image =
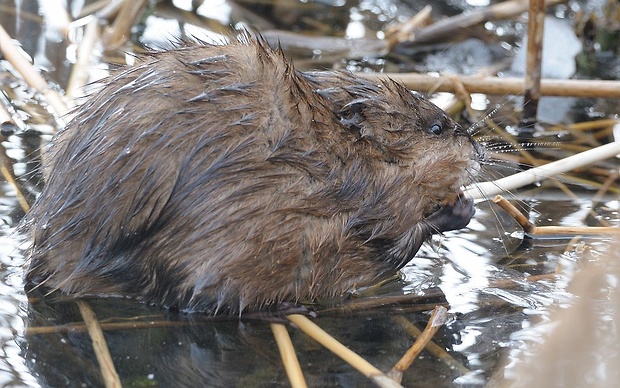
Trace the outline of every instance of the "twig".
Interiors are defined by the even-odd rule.
[[[66,90],[67,99],[74,100],[78,91],[88,82],[89,77],[88,70],[90,65],[92,53],[100,34],[99,23],[98,18],[94,17],[85,27],[82,39],[77,51],[77,61],[73,67]]]
[[[12,122],[12,118],[10,113],[8,111],[4,104],[0,103],[0,124],[3,124],[8,122]],[[0,95],[0,98],[4,96]],[[0,101],[3,102],[1,99]]]
[[[611,187],[620,176],[620,170],[616,169],[611,173],[603,183],[595,195],[591,199],[592,204],[591,207],[594,208],[601,200],[608,191],[610,191]]]
[[[541,79],[540,95],[553,96],[566,96],[600,98],[620,98],[620,81],[588,80],[575,80]],[[508,77],[504,78],[475,76],[457,76],[469,93],[480,93],[505,96],[506,95],[521,95],[526,87],[523,78]],[[453,80],[454,76],[434,76],[426,74],[408,73],[368,73],[358,72],[357,75],[369,78],[391,78],[402,82],[410,88],[422,92],[432,90],[438,92],[454,92]]]
[[[3,176],[8,183],[15,189],[16,195],[21,207],[24,212],[28,212],[29,208],[29,205],[25,197],[21,191],[18,185],[13,176],[9,170],[5,165],[0,166],[0,170]],[[2,157],[3,163],[9,158]]]
[[[433,311],[427,324],[423,332],[403,356],[387,374],[391,378],[398,382],[402,381],[403,372],[408,369],[415,359],[422,351],[431,340],[440,327],[445,324],[447,317],[447,309],[442,306],[437,306]]]
[[[463,191],[475,199],[488,199],[492,196],[542,180],[598,161],[613,157],[620,154],[620,141],[617,141],[553,162],[493,181],[476,183],[466,187]]]
[[[563,130],[576,131],[589,131],[608,128],[612,127],[619,122],[615,119],[599,119],[599,120],[579,122],[566,125],[558,126],[554,126],[548,129],[551,132],[555,132]]]
[[[59,118],[70,110],[62,98],[57,92],[50,88],[47,82],[27,59],[21,54],[4,28],[0,24],[0,48],[4,56],[23,77],[26,82],[39,93],[44,96],[45,100],[53,110]]]
[[[585,186],[590,186],[596,188],[600,188],[602,184],[598,181],[594,180],[595,176],[607,178],[614,173],[610,169],[602,167],[589,167],[586,172],[590,175],[590,179],[566,174],[562,176],[562,182],[555,180],[553,183],[571,198],[577,200],[580,198],[564,186],[564,182]],[[530,159],[522,156],[503,154],[497,154],[492,157],[496,161],[503,161],[513,163],[517,163],[526,164],[530,166],[540,166],[550,162],[548,159],[537,159],[539,158]],[[557,147],[568,150],[579,149],[582,153],[585,147],[577,147],[564,144]],[[606,189],[613,194],[620,194],[620,187],[612,185]],[[573,170],[576,173],[585,172],[586,168],[577,168]]]
[[[279,349],[286,372],[292,387],[295,388],[303,388],[307,387],[302,371],[291,340],[287,330],[284,325],[276,323],[271,323],[271,328],[275,339]]]
[[[57,2],[49,1],[46,1],[39,3],[39,12],[43,17],[47,29],[52,29],[61,33],[66,37],[68,33],[71,22],[71,18],[68,11],[68,7],[59,7]]]
[[[100,368],[106,388],[119,388],[122,386],[118,375],[116,371],[110,354],[98,321],[94,313],[86,301],[82,300],[77,300],[76,303],[87,327]]]
[[[486,21],[493,20],[509,19],[519,15],[526,11],[528,6],[528,2],[523,0],[512,0],[498,3],[482,9],[461,14],[451,17],[445,18],[433,24],[418,31],[414,36],[413,43],[418,44],[436,41],[457,33],[461,30],[468,28]],[[567,1],[565,0],[546,0],[547,7]]]
[[[7,154],[5,148],[0,145],[0,171],[5,179],[14,189],[18,200],[23,211],[26,212],[29,210],[29,205],[27,201],[15,179],[14,171],[12,167],[11,160]],[[0,90],[0,124],[13,123],[12,115],[10,113],[4,105],[5,95]],[[6,140],[5,136],[0,135],[0,140]]]
[[[515,137],[510,134],[500,127],[489,117],[485,117],[484,121],[493,131],[500,138],[517,147],[518,152],[525,160],[528,165],[532,167],[538,167],[544,163],[548,163],[548,161],[543,162],[536,159],[528,150],[520,148],[520,144]],[[562,181],[554,180],[553,184],[571,198],[577,199],[577,197]],[[522,126],[530,125],[532,123],[522,123]],[[601,144],[597,144],[598,147]]]
[[[101,16],[97,14],[102,10],[106,8],[113,4],[119,3],[118,6],[120,5],[119,0],[96,0],[85,5],[81,9],[79,13],[75,18],[78,19],[96,14],[95,16]]]
[[[23,22],[28,21],[41,24],[44,22],[44,18],[40,15],[35,14],[27,11],[23,8],[19,8],[19,20]],[[0,13],[7,18],[4,20],[10,20],[12,19],[5,16],[10,15],[13,19],[17,18],[17,8],[14,2],[12,3],[0,4]],[[39,10],[38,6],[33,8],[37,11]]]
[[[125,0],[121,7],[121,8],[113,23],[105,32],[102,39],[104,46],[108,49],[114,49],[119,47],[125,43],[129,39],[131,28],[140,16],[147,4],[147,0]]]
[[[562,235],[585,234],[620,234],[620,228],[612,227],[572,227],[550,226],[536,226],[529,221],[518,209],[498,194],[492,201],[506,211],[508,214],[514,218],[528,235]]]
[[[104,330],[108,331],[119,330],[142,329],[146,329],[166,327],[173,327],[192,326],[201,324],[201,321],[181,321],[157,320],[155,321],[123,322],[101,322],[100,327]],[[87,330],[84,324],[78,323],[71,323],[54,326],[48,326],[30,327],[26,328],[25,336],[51,334],[60,332],[79,331],[83,331]]]
[[[322,53],[322,57],[333,55],[349,57],[361,57],[371,55],[383,55],[388,54],[387,41],[374,38],[365,38],[347,39],[339,37],[321,36],[310,36],[295,32],[280,30],[267,30],[260,33],[270,44],[280,46],[286,50],[320,50]]]
[[[433,301],[433,306],[445,303],[445,296],[441,289],[437,288],[430,288],[422,291],[417,295],[412,294],[396,295],[369,296],[351,299],[339,305],[318,310],[319,315],[334,313],[345,313],[350,314],[356,311],[365,311],[382,307],[399,305],[401,307],[404,305],[413,305],[420,306],[426,303],[431,303],[428,301]],[[432,309],[427,308],[422,311]],[[436,299],[440,299],[439,303]]]
[[[385,34],[385,39],[387,42],[388,51],[392,51],[395,46],[400,43],[412,40],[414,39],[415,31],[426,23],[427,25],[430,18],[432,9],[431,5],[426,5],[425,7],[408,20],[395,26],[388,27]]]
[[[286,317],[292,322],[302,331],[315,340],[340,357],[371,380],[375,384],[380,387],[401,387],[401,385],[391,379],[378,369],[354,352],[343,345],[306,317],[298,314],[293,314]]]
[[[16,128],[20,131],[25,131],[28,129],[28,125],[21,119],[15,108],[12,104],[12,101],[4,90],[0,90],[0,124],[9,123],[14,124]]]

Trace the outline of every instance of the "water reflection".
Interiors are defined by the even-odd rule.
[[[578,297],[566,293],[566,300],[571,299],[571,304],[562,303],[539,315],[538,324],[516,332],[511,336],[516,345],[509,354],[505,375],[515,387],[526,387],[535,383],[539,386],[586,386],[609,387],[616,386],[620,378],[620,353],[617,348],[620,335],[617,323],[620,318],[620,298],[618,294],[618,276],[620,276],[620,262],[618,258],[619,243],[615,241],[603,256],[599,251],[593,250],[585,253],[586,262],[581,262],[582,269],[576,272],[569,290]]]
[[[18,386],[22,385],[37,386],[35,377],[27,366],[26,361],[21,353],[24,342],[24,333],[27,322],[26,310],[27,298],[24,292],[22,283],[23,273],[22,269],[23,257],[18,254],[18,242],[14,237],[14,229],[5,223],[0,226],[0,257],[1,261],[0,268],[0,342],[1,346],[0,363],[0,386]],[[0,211],[4,211],[8,208],[3,205]]]
[[[111,351],[116,368],[126,386],[160,386],[164,387],[181,386],[185,387],[202,386],[226,387],[241,386],[252,380],[286,382],[281,368],[273,368],[279,361],[278,352],[267,352],[275,347],[267,325],[235,321],[221,322],[193,323],[180,317],[162,315],[160,309],[150,309],[142,305],[116,301],[90,302],[105,327],[106,319],[113,317],[118,321],[124,317],[126,328],[106,330],[106,341]],[[29,313],[31,320],[25,357],[43,385],[48,386],[72,385],[78,382],[86,386],[103,386],[89,335],[80,326],[79,330],[40,332],[51,324],[59,325],[81,321],[76,305],[71,303],[46,303],[31,304]],[[160,322],[151,328],[132,329],[134,322]],[[148,321],[134,317],[151,317]]]
[[[487,242],[496,227],[495,222],[486,225],[483,209],[477,231],[467,230],[445,237],[439,246],[431,246],[405,270],[403,283],[389,286],[383,291],[406,293],[437,287],[441,289],[450,307],[450,322],[435,336],[435,341],[467,369],[462,370],[438,363],[436,357],[425,353],[405,379],[407,385],[451,386],[455,384],[483,385],[497,365],[502,349],[521,346],[542,333],[514,334],[547,316],[544,306],[554,303],[566,303],[569,299],[561,284],[524,281],[523,273],[497,263],[497,245],[504,249],[503,242]],[[97,315],[103,323],[107,341],[120,376],[127,385],[228,386],[239,381],[275,386],[288,384],[267,323],[237,320],[200,322],[202,317],[177,316],[132,301],[105,300],[92,302]],[[56,386],[78,381],[90,386],[100,386],[101,378],[89,338],[84,330],[62,326],[82,322],[74,303],[47,298],[28,305],[21,286],[21,257],[17,253],[17,239],[6,226],[3,248],[4,267],[2,291],[5,296],[0,303],[2,327],[10,329],[0,332],[5,342],[1,376],[9,384]],[[335,317],[319,316],[317,322],[339,339],[384,370],[389,369],[409,346],[408,336],[393,318],[402,314],[398,307],[375,313],[371,311]],[[365,378],[294,329],[289,329],[309,383],[315,386],[367,386]],[[524,250],[535,262],[552,260],[568,269],[575,257],[549,251],[550,247],[564,247],[558,241],[542,244],[542,250],[536,246],[520,247],[515,251],[517,258]],[[423,326],[429,317],[424,313],[404,313],[406,319]],[[126,323],[128,328],[106,327],[107,322]],[[147,327],[131,328],[132,322],[147,322]],[[514,286],[506,287],[502,280],[509,280]]]

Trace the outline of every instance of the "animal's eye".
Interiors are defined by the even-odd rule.
[[[440,135],[442,133],[443,129],[443,127],[441,123],[439,122],[436,122],[432,123],[429,129],[430,129],[430,132],[436,135]]]

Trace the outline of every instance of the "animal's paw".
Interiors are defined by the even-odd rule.
[[[435,233],[461,229],[467,226],[475,213],[474,201],[472,197],[467,197],[461,194],[459,195],[454,203],[442,206],[440,209],[430,215],[425,221],[432,226],[434,234]]]
[[[241,315],[245,319],[254,319],[266,321],[273,323],[289,323],[286,317],[287,315],[296,314],[305,315],[311,317],[315,317],[316,313],[303,305],[291,302],[284,302],[267,309],[245,313]]]

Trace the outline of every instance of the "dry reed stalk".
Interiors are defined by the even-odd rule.
[[[527,234],[531,236],[554,235],[592,234],[611,234],[613,235],[620,234],[620,228],[614,227],[572,227],[550,226],[536,226],[529,221],[518,209],[498,194],[492,201],[499,206],[515,219]]]
[[[23,211],[26,212],[29,210],[29,205],[19,186],[16,181],[10,158],[8,156],[4,147],[0,145],[0,172],[5,179],[14,189],[19,203]],[[4,105],[0,103],[0,124],[11,123],[13,122],[11,115]],[[0,136],[0,139],[6,140],[4,136]]]
[[[343,345],[306,317],[298,314],[293,314],[286,317],[292,322],[301,330],[309,336],[337,355],[349,364],[367,377],[376,385],[380,387],[403,387],[382,372],[360,356]]]
[[[603,145],[566,158],[562,159],[493,181],[476,183],[466,187],[463,191],[475,199],[489,199],[493,196],[501,193],[534,183],[559,174],[603,160],[614,157],[620,153],[620,141]]]
[[[77,61],[73,67],[66,90],[67,99],[74,100],[77,96],[78,90],[80,90],[89,82],[89,76],[88,72],[91,62],[91,57],[95,46],[99,38],[100,33],[99,22],[98,18],[94,17],[85,27],[83,37],[77,51]]]
[[[270,325],[280,353],[291,387],[296,388],[303,388],[307,387],[299,361],[296,355],[295,350],[290,337],[286,328],[284,325],[277,323],[271,323]]]
[[[447,309],[442,306],[436,306],[433,310],[425,329],[403,356],[387,374],[389,377],[398,382],[402,381],[403,372],[409,368],[415,359],[424,349],[431,340],[439,328],[445,324],[447,317]]]
[[[3,104],[0,103],[0,124],[3,124],[8,122],[12,122],[12,118],[11,115]]]
[[[126,43],[130,36],[130,32],[132,27],[140,16],[147,5],[148,0],[125,0],[120,9],[118,14],[110,27],[106,29],[102,39],[104,46],[108,49],[116,49]]]
[[[619,123],[617,119],[600,119],[598,120],[581,122],[577,123],[567,124],[569,125],[556,126],[549,128],[549,132],[550,131],[554,132],[563,130],[576,131],[589,131],[603,129],[611,127]]]
[[[620,172],[617,168],[616,170],[612,171],[605,181],[603,183],[591,200],[592,204],[591,208],[594,208],[596,204],[600,202],[607,192],[609,192],[615,182],[620,176]]]
[[[10,36],[0,24],[0,49],[4,56],[22,76],[28,85],[33,88],[44,97],[46,101],[60,119],[65,114],[70,110],[60,94],[51,88],[46,81],[26,58],[22,54],[18,49]]]
[[[115,12],[118,12],[123,1],[124,0],[97,0],[95,1],[84,5],[77,16],[77,19],[83,18],[92,15],[96,14],[97,17],[103,17]]]
[[[415,35],[415,31],[420,29],[424,25],[429,23],[432,9],[431,5],[426,5],[425,7],[408,20],[395,26],[389,26],[386,31],[385,35],[385,39],[387,42],[387,47],[388,51],[392,51],[395,46],[400,43],[413,40]]]
[[[402,82],[410,88],[422,92],[432,91],[437,92],[454,92],[453,79],[457,77],[469,93],[481,93],[493,95],[521,95],[526,87],[523,78],[509,77],[504,78],[476,76],[435,76],[415,73],[359,73],[355,74],[369,78],[390,78]],[[575,80],[541,79],[540,94],[546,96],[554,96],[604,98],[620,98],[620,81],[590,80]]]
[[[542,67],[543,37],[544,33],[545,4],[545,0],[529,0],[528,25],[528,33],[526,57],[526,61],[524,101],[526,102],[523,107],[522,127],[526,127],[536,123],[537,112],[540,95],[540,86]]]
[[[76,302],[83,318],[92,341],[94,350],[99,364],[102,375],[106,388],[118,388],[122,387],[119,376],[115,368],[99,323],[94,313],[86,301],[82,300],[77,300]]]
[[[442,347],[438,345],[433,341],[429,341],[426,345],[426,350],[438,359],[460,374],[463,375],[471,371],[455,359]],[[396,323],[403,327],[412,338],[418,338],[422,335],[422,331],[402,316],[395,316],[394,319]]]
[[[528,7],[528,0],[510,0],[491,5],[480,10],[476,10],[451,17],[445,18],[435,23],[416,32],[412,41],[415,44],[427,43],[439,40],[451,35],[456,34],[462,30],[490,20],[499,20],[513,18],[527,11]],[[566,0],[546,0],[545,5],[551,6],[566,2]]]
[[[2,153],[4,154],[2,158],[3,162],[3,166],[0,166],[0,171],[2,175],[9,184],[13,187],[16,192],[16,195],[21,208],[24,212],[28,212],[29,208],[28,202],[22,192],[20,188],[14,178],[12,173],[6,165],[6,161],[8,160],[8,155],[7,157],[5,153],[3,148]]]
[[[20,8],[19,15],[20,20],[26,21],[30,21],[41,24],[44,22],[44,18],[41,16],[24,10]],[[15,17],[17,16],[17,11],[14,2],[6,3],[11,5],[0,4],[0,14],[11,15]]]

